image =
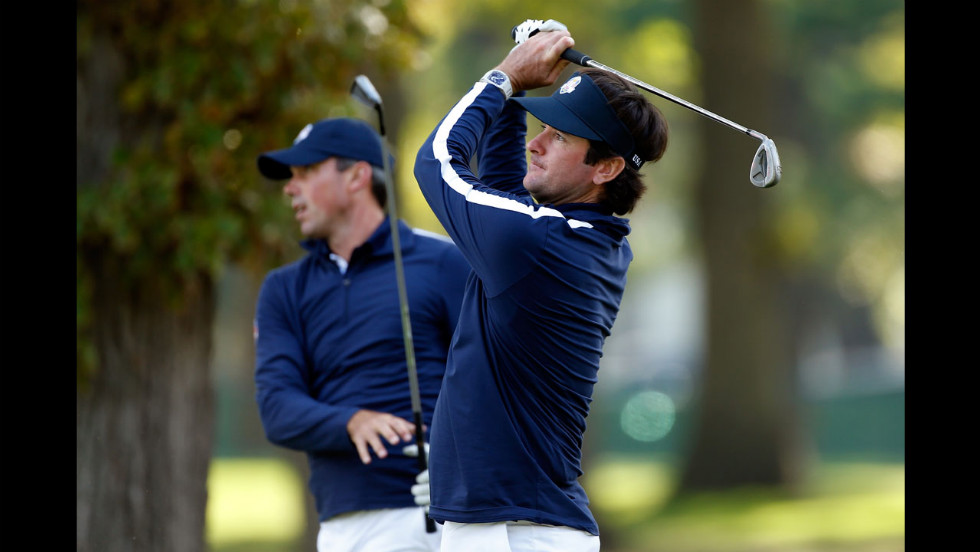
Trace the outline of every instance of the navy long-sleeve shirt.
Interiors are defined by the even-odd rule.
[[[419,150],[415,166],[416,179],[431,208],[475,271],[469,280],[433,421],[430,445],[431,516],[434,520],[471,523],[519,520],[577,528],[598,535],[597,526],[580,483],[582,442],[603,346],[617,316],[632,255],[628,241],[629,223],[598,204],[537,205],[522,185],[526,164],[526,112],[491,85],[477,83],[446,115]],[[477,154],[479,177],[471,170],[469,161]]]
[[[309,485],[321,521],[347,511],[415,506],[410,490],[418,471],[418,458],[403,456],[400,446],[389,448],[389,457],[362,464],[345,427],[348,420],[358,409],[381,410],[414,422],[389,219],[385,220],[365,243],[354,250],[345,275],[331,259],[329,248],[323,239],[302,242],[309,254],[297,261],[269,272],[261,286],[256,309],[256,394],[261,420],[268,439],[277,445],[307,453],[311,470]],[[470,269],[454,244],[447,238],[410,228],[399,220],[399,233],[424,424],[429,425],[445,368],[445,360],[458,317],[463,288]]]

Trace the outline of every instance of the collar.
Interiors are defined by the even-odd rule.
[[[564,204],[547,206],[560,212],[567,218],[579,220],[590,223],[595,228],[615,239],[622,239],[630,233],[629,219],[616,216],[611,208],[599,203],[568,203]]]
[[[387,214],[382,222],[365,242],[354,249],[352,253],[351,263],[360,256],[377,256],[393,254],[394,250],[391,229],[390,219]],[[329,260],[330,251],[327,241],[321,238],[310,238],[300,242],[301,246],[312,254]],[[415,235],[411,228],[403,221],[399,219],[398,223],[399,239],[400,245],[403,252],[411,251],[415,244]]]

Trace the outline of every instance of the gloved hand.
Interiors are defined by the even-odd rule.
[[[411,487],[411,492],[413,495],[415,503],[420,506],[424,506],[427,515],[429,511],[430,499],[429,474],[428,468],[416,476],[416,484]],[[418,447],[414,443],[403,448],[402,452],[407,456],[418,457]],[[425,442],[426,465],[428,465],[429,449],[429,444]]]
[[[568,31],[567,27],[563,24],[552,19],[544,20],[528,19],[513,28],[512,32],[512,36],[518,46],[524,42],[529,38],[538,32],[545,31],[560,31],[558,30]]]
[[[429,470],[427,469],[416,475],[416,484],[411,487],[411,491],[413,495],[415,503],[420,506],[424,506],[426,514],[428,515],[431,502],[429,480]]]

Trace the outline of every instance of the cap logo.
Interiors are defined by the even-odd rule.
[[[581,76],[574,76],[567,81],[560,87],[559,92],[561,94],[565,94],[570,93],[574,91],[581,81]]]
[[[305,139],[310,133],[313,127],[313,124],[307,124],[300,132],[296,138],[293,143],[294,145]]]

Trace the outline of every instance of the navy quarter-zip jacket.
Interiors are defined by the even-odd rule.
[[[538,205],[522,186],[526,168],[526,112],[492,85],[477,83],[445,116],[418,151],[415,167],[416,181],[432,210],[475,271],[468,283],[433,421],[429,462],[431,494],[430,516],[435,520],[474,523],[520,520],[577,528],[598,535],[598,528],[581,485],[581,447],[603,346],[617,316],[633,254],[627,239],[630,224],[599,204]],[[479,176],[471,169],[471,157],[476,156]]]
[[[307,453],[311,472],[309,486],[321,521],[348,511],[415,506],[410,490],[418,471],[418,458],[403,456],[401,449],[406,443],[388,447],[389,457],[362,464],[345,428],[348,420],[359,409],[383,411],[413,421],[405,348],[389,219],[385,219],[367,242],[354,250],[345,275],[330,258],[329,248],[324,240],[304,240],[308,254],[299,260],[269,272],[260,288],[255,315],[256,371],[256,400],[267,439],[277,445]],[[448,349],[458,317],[464,284],[470,269],[454,244],[447,238],[408,227],[399,220],[399,233],[424,423],[429,426],[444,372]]]

